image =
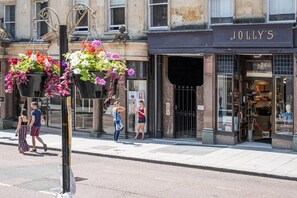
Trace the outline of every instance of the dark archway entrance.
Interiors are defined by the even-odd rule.
[[[175,111],[174,118],[174,132],[176,138],[196,138],[196,127],[197,129],[196,110],[196,86],[199,86],[203,84],[203,58],[175,57],[169,57],[169,65],[168,76],[171,83],[175,84],[174,97],[174,107]]]

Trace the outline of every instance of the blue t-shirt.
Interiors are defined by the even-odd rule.
[[[42,112],[38,109],[33,110],[31,112],[31,116],[34,116],[35,118],[35,123],[34,121],[33,126],[41,126],[41,118]]]

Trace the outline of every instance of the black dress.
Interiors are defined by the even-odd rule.
[[[19,146],[19,151],[20,153],[29,151],[29,147],[30,148],[26,140],[26,137],[28,129],[27,122],[23,122],[22,120],[21,125],[21,127],[19,131],[19,143],[18,148]]]

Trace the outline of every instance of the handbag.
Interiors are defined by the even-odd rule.
[[[116,130],[118,131],[122,131],[124,128],[124,126],[121,121],[118,121],[116,124]]]

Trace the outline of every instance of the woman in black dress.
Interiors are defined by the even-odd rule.
[[[28,129],[28,122],[27,111],[24,109],[22,109],[21,114],[18,119],[18,124],[17,128],[15,132],[16,136],[19,136],[18,141],[19,139],[18,149],[20,153],[23,153],[29,151],[30,146],[28,144],[26,140],[26,137]]]

